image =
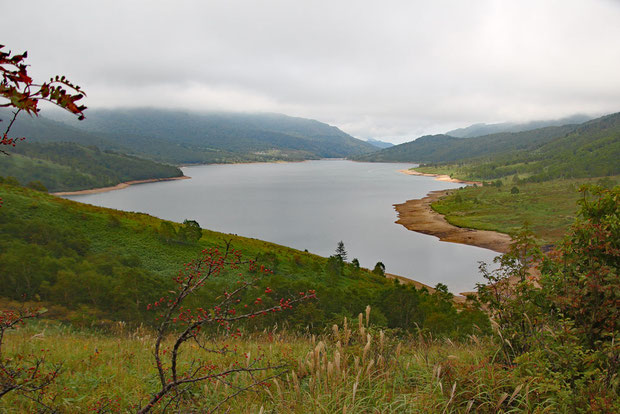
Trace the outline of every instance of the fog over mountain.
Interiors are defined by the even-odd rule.
[[[579,124],[591,120],[591,116],[580,114],[553,120],[533,121],[522,123],[509,123],[487,124],[481,123],[472,125],[468,127],[451,130],[444,134],[455,137],[466,138],[482,136],[502,132],[518,132],[527,131],[550,126],[558,126],[574,124]]]
[[[57,120],[52,120],[42,115],[37,118],[19,117],[14,127],[15,134],[29,137],[31,142],[57,142],[68,141],[86,145],[94,145],[106,150],[113,150],[174,164],[205,163],[218,163],[285,160],[292,161],[322,158],[340,158],[372,152],[378,149],[369,143],[355,138],[335,127],[315,120],[268,113],[198,112],[149,108],[127,108],[121,109],[90,110],[86,119],[80,122],[62,112],[49,112]]]
[[[15,52],[29,51],[29,70],[37,81],[61,73],[84,88],[88,96],[85,103],[92,109],[145,106],[200,111],[273,112],[320,120],[361,139],[375,138],[400,144],[417,136],[440,133],[474,123],[520,123],[535,119],[557,119],[581,112],[593,117],[617,111],[620,100],[620,55],[617,41],[620,37],[620,2],[607,0],[554,0],[546,1],[444,0],[431,2],[396,0],[381,3],[364,0],[293,2],[286,0],[205,2],[192,0],[178,2],[137,0],[96,2],[32,0],[7,4],[2,10],[3,28],[2,44]]]

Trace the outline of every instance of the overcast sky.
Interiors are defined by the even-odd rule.
[[[164,1],[146,0],[98,1],[0,0],[1,19],[0,42],[15,52],[29,51],[30,73],[41,80],[60,73],[82,86],[88,94],[86,104],[91,108],[141,106],[184,108],[201,111],[216,110],[275,112],[316,119],[332,124],[359,138],[373,138],[400,143],[428,133],[437,133],[479,122],[521,121],[554,118],[580,113],[595,115],[620,111],[620,0],[468,0],[396,1],[280,0]]]

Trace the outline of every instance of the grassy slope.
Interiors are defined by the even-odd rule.
[[[511,194],[511,185],[504,185],[499,188],[488,186],[475,188],[470,187],[459,190],[433,204],[433,209],[444,215],[451,224],[461,227],[491,230],[514,235],[527,226],[543,243],[552,243],[560,239],[573,221],[577,209],[576,202],[579,196],[575,186],[583,181],[553,181],[538,184],[528,184],[518,185],[519,194]]]
[[[432,204],[434,210],[444,215],[451,224],[461,227],[496,231],[513,235],[526,228],[534,232],[535,236],[543,243],[554,243],[562,237],[574,219],[579,197],[578,189],[581,185],[591,183],[610,187],[620,182],[620,176],[598,178],[584,178],[552,180],[539,183],[517,182],[507,179],[497,181],[502,183],[500,187],[489,185],[478,187],[471,186],[460,189]],[[414,170],[425,173],[447,175],[462,179],[477,179],[459,173],[458,167],[454,165],[443,165],[435,167],[419,167]],[[516,194],[510,193],[514,186],[520,191]]]
[[[268,242],[205,230],[199,243],[195,245],[176,243],[165,243],[160,240],[156,233],[163,220],[141,213],[126,212],[83,204],[20,187],[0,185],[0,195],[5,203],[0,212],[9,220],[17,215],[24,220],[44,220],[53,227],[62,228],[74,228],[89,241],[91,250],[95,253],[112,252],[139,256],[145,268],[161,276],[170,276],[179,268],[179,264],[195,257],[199,251],[207,247],[221,246],[223,241],[229,240],[248,257],[254,257],[266,252],[274,253],[278,259],[283,260],[282,268],[288,270],[290,266],[298,266],[290,261],[297,255],[301,261],[310,265],[325,265],[325,258]],[[311,269],[304,269],[306,273],[310,273]],[[178,228],[178,224],[172,223]]]

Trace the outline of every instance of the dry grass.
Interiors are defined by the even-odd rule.
[[[228,341],[231,347],[238,347],[241,358],[250,361],[261,355],[264,360],[287,361],[289,368],[284,375],[268,381],[266,386],[242,393],[221,409],[237,413],[409,413],[490,412],[510,411],[543,412],[544,406],[534,406],[535,384],[522,382],[508,369],[490,362],[493,345],[474,336],[462,343],[425,337],[413,337],[402,340],[369,325],[370,308],[356,320],[335,325],[322,336],[309,336],[277,330],[246,335],[239,340]],[[127,331],[122,323],[117,325],[114,332],[105,334],[74,329],[44,320],[10,333],[7,339],[7,355],[40,353],[42,349],[48,349],[48,361],[63,361],[63,370],[50,395],[57,395],[54,404],[64,413],[91,412],[104,405],[112,412],[133,412],[138,403],[144,403],[158,385],[152,355],[154,336],[147,328]],[[185,395],[181,409],[207,409],[235,390],[221,381],[189,388]],[[0,399],[0,413],[27,413],[33,408],[27,400],[8,396]],[[212,358],[209,362],[226,368],[239,358],[231,354]],[[199,356],[200,349],[185,350],[185,361]],[[233,380],[238,385],[248,384],[251,378],[241,376]]]

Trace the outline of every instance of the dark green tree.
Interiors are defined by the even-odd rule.
[[[344,262],[346,262],[347,258],[347,254],[343,241],[339,241],[341,242],[338,242],[336,250],[336,256],[337,256]]]
[[[339,255],[333,255],[328,258],[325,270],[326,274],[333,280],[343,275],[344,271],[344,263]]]
[[[376,274],[381,276],[385,276],[385,265],[381,262],[377,262],[372,272]]]
[[[183,223],[183,227],[180,228],[178,234],[180,240],[185,242],[194,243],[198,242],[202,236],[202,230],[199,224],[194,220],[188,220],[186,219]]]

